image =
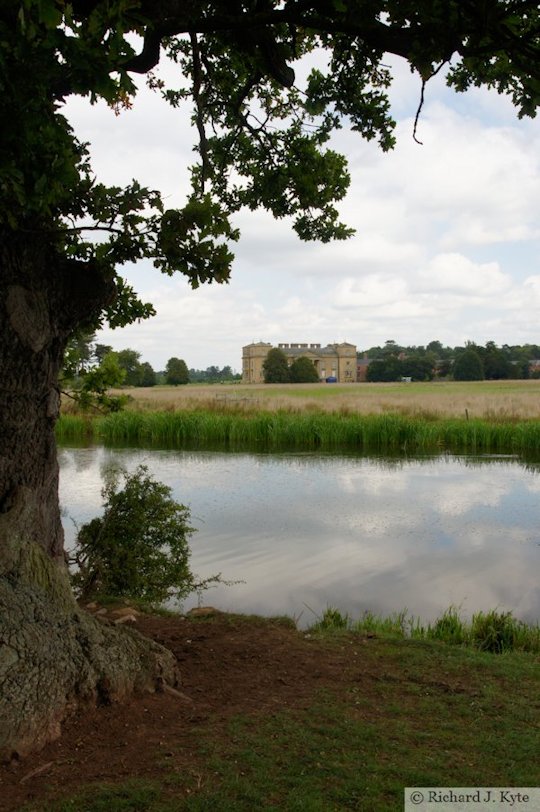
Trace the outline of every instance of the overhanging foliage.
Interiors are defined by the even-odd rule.
[[[346,160],[327,145],[333,132],[345,125],[390,150],[394,141],[387,91],[392,76],[383,61],[386,51],[404,57],[425,83],[438,70],[446,69],[448,83],[458,90],[484,85],[510,95],[519,115],[534,116],[540,99],[540,17],[537,2],[509,0],[282,0],[71,0],[6,0],[0,12],[0,113],[3,123],[0,139],[0,228],[4,234],[39,235],[67,258],[88,263],[116,285],[115,299],[103,307],[102,314],[114,327],[154,313],[117,273],[121,265],[149,257],[163,273],[183,272],[194,287],[203,282],[228,281],[233,257],[230,245],[240,237],[229,218],[238,209],[263,207],[279,218],[291,217],[300,239],[346,239],[353,231],[340,221],[335,204],[345,196],[349,182]],[[120,112],[136,94],[133,73],[149,74],[148,81],[170,103],[190,114],[197,134],[198,161],[192,168],[192,193],[182,210],[166,210],[158,192],[141,186],[135,179],[127,188],[107,187],[94,176],[86,145],[80,142],[62,112],[63,103],[72,94],[103,100]],[[180,86],[170,89],[150,73],[165,51],[179,66]],[[303,83],[296,80],[295,65],[311,54],[320,54],[320,62]]]

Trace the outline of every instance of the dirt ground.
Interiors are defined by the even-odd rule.
[[[193,751],[199,727],[211,725],[213,739],[227,735],[226,722],[237,713],[246,716],[270,715],[274,709],[306,707],[321,688],[336,690],[349,679],[355,661],[346,642],[330,647],[282,623],[248,619],[235,619],[218,613],[207,617],[170,617],[138,616],[136,628],[174,651],[180,665],[183,683],[178,694],[160,693],[134,699],[127,704],[102,707],[80,711],[65,724],[62,737],[37,754],[0,767],[0,810],[20,810],[26,803],[39,810],[49,799],[74,795],[81,786],[81,776],[85,785],[95,782],[120,782],[132,777],[155,779],[172,770],[188,772],[204,781],[204,762]],[[360,640],[366,652],[376,641]],[[363,673],[368,691],[369,673]]]

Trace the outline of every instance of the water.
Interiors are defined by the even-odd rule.
[[[225,579],[246,581],[231,587],[217,587],[206,593],[202,602],[229,611],[292,615],[302,624],[307,625],[330,604],[357,618],[366,610],[384,614],[405,609],[425,620],[433,619],[451,605],[460,606],[465,617],[480,609],[512,610],[517,617],[534,622],[540,617],[540,589],[538,579],[540,556],[540,464],[526,466],[512,458],[472,458],[445,456],[411,460],[382,459],[309,453],[262,455],[257,454],[92,448],[59,449],[61,472],[60,492],[68,548],[73,545],[76,532],[72,519],[80,524],[101,513],[102,478],[109,468],[119,465],[132,472],[142,462],[156,478],[170,486],[176,499],[189,506],[197,532],[192,538],[192,570],[204,578],[220,572]],[[196,604],[196,597],[185,602],[185,609]]]

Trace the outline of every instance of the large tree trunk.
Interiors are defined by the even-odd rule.
[[[65,560],[58,497],[58,473],[54,429],[59,408],[58,377],[65,341],[73,327],[98,311],[113,296],[113,286],[88,264],[67,262],[34,238],[15,242],[0,234],[0,758],[34,750],[59,734],[61,722],[81,701],[104,702],[120,700],[134,690],[152,690],[161,683],[177,681],[172,654],[131,631],[104,626],[79,609],[71,592]]]

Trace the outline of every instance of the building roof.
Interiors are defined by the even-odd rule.
[[[305,356],[309,357],[310,356],[316,357],[327,356],[337,357],[337,352],[335,348],[328,346],[327,347],[321,348],[281,347],[282,351],[287,355],[292,355],[300,357]]]
[[[310,357],[328,357],[337,358],[339,349],[344,349],[349,348],[356,353],[356,345],[346,342],[330,344],[321,348],[320,344],[280,343],[277,347],[290,357],[299,357],[303,356]],[[265,348],[274,348],[274,345],[267,342],[259,341],[248,345],[242,349],[246,350],[252,347]]]

